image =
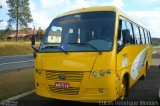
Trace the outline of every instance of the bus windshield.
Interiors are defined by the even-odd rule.
[[[76,14],[65,16],[58,18],[54,19],[51,23],[46,32],[39,49],[40,52],[69,52],[74,51],[72,52],[83,51],[89,51],[93,52],[106,51],[111,51],[113,46],[114,31],[115,23],[115,12],[109,11],[104,11],[102,12],[89,12]]]

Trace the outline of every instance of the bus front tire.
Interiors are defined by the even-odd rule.
[[[121,87],[121,95],[119,99],[121,100],[125,100],[125,99],[127,95],[127,86],[126,81],[123,77],[123,79]]]

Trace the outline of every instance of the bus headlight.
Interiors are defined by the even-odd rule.
[[[41,71],[36,68],[35,71],[36,73],[40,75],[41,73]]]
[[[100,70],[100,75],[103,76],[105,75],[105,71],[104,70]]]
[[[98,77],[98,72],[94,71],[92,74],[94,77]]]
[[[98,70],[100,71],[96,71],[92,72],[92,74],[94,77],[98,77],[99,75],[99,77],[103,77],[107,74],[111,74],[112,71],[110,70]]]

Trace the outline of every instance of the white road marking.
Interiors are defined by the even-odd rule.
[[[155,52],[151,52],[154,54],[158,52],[159,51],[153,51]]]
[[[28,60],[26,61],[20,61],[16,62],[4,63],[0,64],[1,65],[6,65],[19,63],[32,62],[36,60]]]
[[[0,59],[9,58],[13,57],[17,57],[30,56],[34,56],[31,54],[27,54],[29,55],[20,55],[8,56],[0,56]]]
[[[155,46],[152,48],[160,48],[160,46]]]

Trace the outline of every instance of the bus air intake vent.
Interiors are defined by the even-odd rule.
[[[62,71],[46,71],[46,76],[47,80],[61,81],[76,82],[81,82],[83,78],[84,72],[69,72],[65,71],[61,72]]]
[[[50,91],[53,93],[59,94],[72,95],[78,95],[79,91],[79,87],[75,87],[63,88],[57,88],[53,85],[49,85]]]

